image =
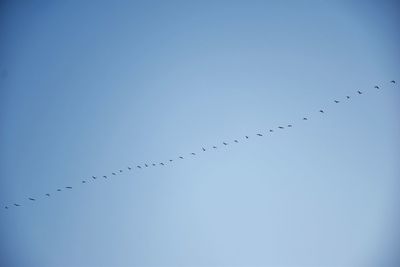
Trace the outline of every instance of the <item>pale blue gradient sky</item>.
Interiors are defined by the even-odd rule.
[[[22,203],[23,207],[0,211],[0,266],[347,266],[393,266],[400,261],[395,253],[399,248],[399,202],[400,152],[399,87],[388,84],[391,79],[400,80],[400,66],[400,5],[392,1],[189,1],[98,2],[84,1],[3,1],[0,10],[0,70],[7,70],[0,81],[0,204]],[[181,155],[188,157],[190,152],[199,153],[197,157],[168,166],[148,169],[82,185],[80,181],[94,175],[100,176],[128,166],[163,161]],[[293,122],[294,128],[268,135],[266,130]],[[72,186],[73,190],[56,193],[56,188]],[[224,140],[230,143],[228,148],[219,148]],[[218,145],[218,151],[208,151],[211,145]],[[366,92],[359,97],[354,93],[357,89]],[[254,136],[258,131],[266,134],[263,138]],[[326,115],[317,114],[320,108],[326,109]],[[348,103],[343,99],[347,94],[353,97]],[[381,85],[382,91],[373,90],[375,84]],[[244,142],[243,135],[252,135],[248,142]],[[344,100],[338,106],[333,103],[334,99]],[[309,122],[301,121],[302,116],[310,116]],[[30,202],[27,197],[37,197],[37,202]],[[240,139],[240,144],[231,144],[234,138]],[[49,191],[52,195],[49,200],[43,195]]]

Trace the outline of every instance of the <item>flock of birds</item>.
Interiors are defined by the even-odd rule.
[[[175,160],[183,160],[186,158],[182,155],[164,162],[147,164],[147,163],[141,165],[137,165],[135,168],[140,169],[153,167],[160,166],[165,166],[168,162],[172,163]],[[10,209],[12,206],[19,207],[23,205],[19,203],[12,203],[14,204],[5,206],[5,209]],[[115,176],[124,172],[123,168],[118,170],[119,171],[111,172],[111,176]],[[55,192],[60,192],[64,189],[71,190],[74,188],[70,186],[66,186],[63,188],[58,188]],[[291,124],[284,126],[278,126],[277,128],[281,130],[285,129],[285,127],[290,128],[294,126]],[[127,166],[125,171],[131,172],[134,168],[133,166]],[[26,198],[32,202],[38,199],[31,197]],[[194,152],[190,152],[188,156],[194,156],[198,155]],[[47,193],[43,196],[47,198],[51,197],[51,193]],[[355,95],[360,95],[364,92],[357,90]],[[222,142],[222,146],[227,146],[230,144],[227,142]],[[326,112],[321,108],[318,113],[324,114]],[[261,133],[254,134],[259,137],[265,136]],[[91,179],[95,180],[99,178],[98,176],[92,176]],[[374,89],[380,90],[380,87],[375,84]],[[214,150],[218,148],[215,144],[214,146],[209,147]],[[201,150],[203,152],[207,151],[206,147],[202,147]],[[302,120],[307,121],[310,117],[303,117]],[[86,184],[89,180],[82,180],[81,183]],[[235,143],[239,143],[239,139],[234,139],[233,142]],[[103,174],[102,178],[106,179],[110,177]],[[389,82],[392,84],[396,84],[395,79]],[[335,105],[341,102],[338,100],[334,100]],[[351,98],[348,94],[346,97],[347,101]],[[243,138],[248,139],[251,137],[247,135]],[[274,129],[269,129],[269,132],[274,132]]]

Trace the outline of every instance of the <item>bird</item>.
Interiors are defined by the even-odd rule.
[[[281,126],[277,127],[280,129],[284,129],[285,128]]]
[[[229,144],[225,142],[224,142],[223,143],[225,146]]]
[[[154,163],[151,165],[156,166],[156,164]]]
[[[270,128],[269,132],[273,132],[272,128],[271,130]]]
[[[71,186],[67,186],[64,188],[71,189],[73,188]]]
[[[168,160],[171,162],[173,162],[173,159]]]
[[[124,172],[122,171],[124,170],[119,170],[120,173]]]
[[[324,111],[322,110],[318,111],[321,113],[324,113]]]
[[[29,200],[34,201],[36,200],[33,198],[28,198]]]
[[[116,173],[114,172],[112,172],[112,175],[116,175]]]
[[[238,140],[234,140],[235,143],[238,143]]]
[[[303,120],[308,120],[308,118],[306,117],[304,117]]]
[[[107,179],[107,177],[108,176],[104,175],[103,178]]]
[[[207,150],[203,147],[202,146],[202,151],[205,152]]]
[[[339,103],[341,101],[335,100],[334,101],[335,103]]]
[[[147,163],[146,165],[145,163],[145,167],[148,167]]]
[[[350,99],[350,96],[346,96],[347,99]]]
[[[213,149],[217,149],[217,146],[213,146]]]
[[[191,154],[192,155],[196,155],[193,151]]]
[[[98,178],[96,176],[92,176],[93,180],[94,179]]]
[[[19,204],[14,203],[14,207],[15,206],[19,207],[21,205]]]
[[[376,85],[373,87],[376,89],[380,89],[380,87]]]
[[[164,166],[165,164],[161,162],[160,165]]]
[[[5,209],[8,209],[8,206],[5,206]]]
[[[58,192],[62,191],[60,190],[62,189],[57,189]]]
[[[392,80],[391,83],[395,84],[396,83],[395,80]]]
[[[259,133],[256,135],[262,137],[263,135]]]
[[[247,139],[249,139],[249,137],[247,136],[244,137]]]
[[[84,180],[82,180],[82,183],[86,183],[86,181]]]
[[[289,127],[289,128],[293,126],[290,124],[286,126]]]
[[[127,167],[129,171],[130,170],[133,169],[131,167]]]
[[[358,94],[362,94],[362,92],[358,90],[357,92]]]
[[[50,197],[50,194],[48,193],[44,195],[48,196],[46,197]]]
[[[141,166],[138,165],[137,168],[141,169]]]

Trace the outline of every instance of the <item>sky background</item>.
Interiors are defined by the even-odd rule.
[[[400,234],[399,200],[400,182],[400,87],[400,4],[393,1],[108,1],[0,1],[0,266],[88,266],[399,266]],[[128,172],[127,166],[166,162],[173,157],[174,163]],[[292,128],[278,131],[277,126],[293,124]],[[125,171],[113,177],[110,172]],[[388,83],[393,79],[399,82],[395,85]]]

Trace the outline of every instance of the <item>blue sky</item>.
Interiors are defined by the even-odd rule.
[[[389,83],[393,79],[399,81],[400,34],[398,30],[400,6],[394,1],[144,1],[111,2],[67,1],[55,3],[48,1],[3,1],[1,5],[0,82],[0,203],[11,208],[0,210],[0,266],[396,266],[400,261],[395,252],[399,250],[399,152],[400,138],[399,87]],[[173,164],[128,172],[126,167],[167,161],[173,157]],[[293,124],[292,128],[278,131],[277,126]],[[114,177],[110,174],[120,169],[125,172]],[[20,203],[22,207],[10,207],[14,203]]]

